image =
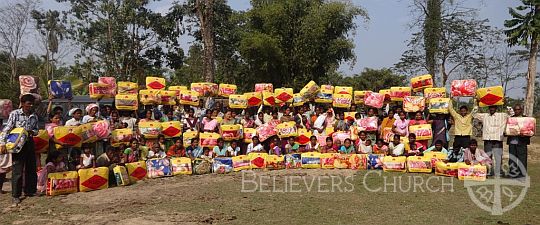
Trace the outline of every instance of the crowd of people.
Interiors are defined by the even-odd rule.
[[[43,128],[38,127],[38,119],[34,111],[35,98],[31,95],[23,95],[20,99],[20,108],[12,111],[0,137],[0,152],[6,153],[6,136],[13,128],[22,127],[27,131],[30,137],[36,135],[39,129],[45,129],[50,137],[50,144],[46,152],[47,156],[44,165],[41,164],[41,156],[34,151],[32,138],[29,138],[20,152],[15,154],[3,154],[0,163],[0,188],[4,182],[7,172],[12,171],[12,195],[14,203],[19,203],[23,192],[25,196],[39,195],[46,190],[47,173],[96,167],[105,167],[156,158],[175,157],[205,158],[228,157],[258,152],[279,155],[308,152],[355,154],[382,154],[390,156],[420,156],[427,152],[437,151],[447,154],[446,162],[464,162],[468,164],[480,164],[490,166],[490,175],[501,176],[504,133],[508,116],[521,117],[523,109],[521,105],[517,105],[507,112],[500,112],[499,106],[490,106],[487,113],[479,113],[476,104],[471,108],[463,104],[456,110],[451,103],[448,114],[430,114],[428,110],[411,113],[405,112],[400,104],[392,103],[381,109],[372,108],[354,104],[348,109],[331,107],[331,105],[309,102],[301,106],[293,107],[286,104],[279,106],[263,106],[244,109],[229,109],[223,101],[208,99],[198,107],[184,105],[166,106],[145,106],[137,111],[117,111],[113,105],[88,104],[84,109],[54,106],[49,98],[48,121]],[[308,130],[311,134],[307,143],[299,144],[297,137],[280,138],[276,135],[261,141],[258,136],[253,136],[249,144],[242,140],[226,141],[220,138],[214,148],[202,147],[198,138],[191,138],[188,143],[184,143],[185,138],[170,138],[160,135],[155,139],[148,139],[139,134],[138,123],[153,122],[181,121],[183,132],[191,131],[220,133],[221,126],[240,124],[244,128],[255,128],[267,125],[276,126],[281,123],[294,122],[297,128]],[[60,126],[76,126],[101,120],[109,121],[110,129],[132,129],[135,135],[129,143],[114,147],[110,143],[110,139],[105,139],[92,143],[83,144],[80,148],[62,145],[54,136],[54,128]],[[355,130],[362,118],[375,118],[379,129],[372,131],[360,131],[356,133],[357,137],[338,140],[328,136],[322,144],[319,136],[341,131],[347,132]],[[527,168],[527,147],[531,138],[523,136],[509,136],[507,141],[509,153],[515,156]],[[433,134],[431,140],[417,140],[415,133],[409,131],[409,125],[431,124]],[[473,138],[473,118],[478,119],[483,125],[482,138],[484,149],[478,148],[478,141]],[[517,171],[512,177],[521,177],[526,175],[526,171]],[[356,112],[353,117],[345,115],[349,112]],[[516,161],[510,161],[510,166],[516,166]],[[452,126],[454,131],[452,136],[449,131]],[[387,130],[394,134],[388,137]]]

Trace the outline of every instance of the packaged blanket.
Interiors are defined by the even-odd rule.
[[[128,128],[124,129],[114,129],[111,133],[111,145],[114,147],[120,147],[121,144],[123,144],[127,145],[133,137],[133,131],[130,129],[126,129]]]
[[[186,157],[174,157],[170,159],[172,172],[172,175],[176,176],[177,175],[191,175],[192,173],[192,162],[190,158]]]
[[[287,122],[281,123],[276,126],[277,135],[281,138],[295,137],[297,134],[296,123],[293,121],[289,122]]]
[[[268,155],[267,158],[266,164],[266,168],[270,170],[277,170],[284,169],[285,167],[285,157],[283,156],[272,155]]]
[[[385,100],[385,96],[384,94],[369,92],[365,94],[364,99],[364,103],[367,107],[368,106],[375,108],[382,108]]]
[[[333,97],[334,87],[331,85],[321,85],[320,90],[317,94],[315,100],[316,103],[332,103],[333,99]]]
[[[356,116],[357,112],[344,112],[344,119],[347,120],[351,121],[355,120],[355,114]]]
[[[298,137],[297,135],[296,142],[300,145],[304,145],[308,144],[312,135],[311,131],[304,128],[301,128],[297,130]]]
[[[271,83],[259,83],[255,84],[255,92],[262,92],[264,91],[273,92],[273,84]]]
[[[146,88],[148,89],[161,90],[165,89],[166,85],[166,82],[164,78],[156,77],[146,77]]]
[[[125,165],[126,167],[128,172],[130,183],[135,183],[140,180],[144,179],[147,175],[147,167],[145,161],[137,161],[139,162],[127,163]]]
[[[454,97],[470,97],[475,96],[477,85],[477,84],[476,80],[453,80],[451,84],[451,96]]]
[[[229,107],[233,109],[243,109],[247,108],[248,104],[248,102],[246,97],[247,96],[243,95],[232,94],[228,96],[229,100]]]
[[[197,92],[199,95],[200,96],[208,97],[217,96],[219,91],[219,87],[217,84],[213,83],[205,82],[201,82],[203,83],[191,83],[191,90]]]
[[[505,134],[508,136],[527,136],[531,137],[535,135],[536,127],[536,119],[533,117],[508,117],[507,122]]]
[[[429,102],[429,109],[430,113],[436,113],[447,114],[449,113],[449,109],[450,99],[448,98],[432,98]]]
[[[383,165],[383,169],[385,172],[389,171],[402,172],[406,172],[406,158],[408,157],[402,156],[395,157],[389,156],[385,156],[382,161]]]
[[[446,163],[442,161],[438,161],[435,165],[435,174],[440,176],[457,177],[458,175],[458,163]]]
[[[349,131],[345,132],[346,131],[340,131],[332,133],[332,138],[334,142],[337,140],[338,140],[342,143],[344,143],[345,139],[350,139],[351,137],[351,135]]]
[[[368,157],[368,155],[366,154],[351,154],[349,158],[349,168],[355,170],[363,170],[367,169]]]
[[[6,139],[6,147],[9,153],[18,153],[23,150],[22,149],[28,138],[28,134],[26,130],[23,128],[13,128],[7,136]]]
[[[125,186],[130,184],[129,176],[125,167],[117,165],[113,168],[113,172],[115,177],[117,186]]]
[[[288,103],[292,103],[293,99],[293,88],[276,88],[274,92],[275,103],[277,104]]]
[[[341,94],[352,95],[353,93],[353,88],[351,87],[340,86],[336,86],[334,89],[334,94]]]
[[[145,90],[140,90],[139,92],[139,96],[140,100],[143,105],[150,105],[161,104],[161,97],[159,91],[160,90],[156,90],[149,89]]]
[[[302,95],[299,93],[294,93],[293,96],[293,101],[292,105],[295,107],[304,105],[306,103],[306,99],[304,99]]]
[[[170,91],[175,91],[176,93],[177,98],[180,99],[181,95],[181,91],[186,91],[188,90],[187,86],[169,86],[168,89]]]
[[[285,155],[285,167],[288,169],[294,169],[301,168],[302,166],[301,154],[289,154]]]
[[[334,158],[334,168],[337,169],[350,169],[351,167],[351,162],[350,158],[356,154],[336,154]]]
[[[68,81],[58,80],[49,80],[48,83],[49,89],[49,93],[54,97],[52,98],[67,99],[71,99],[73,96],[71,84],[72,83]]]
[[[487,173],[487,167],[482,165],[468,165],[465,163],[457,163],[458,165],[458,179],[461,180],[483,181],[487,180],[486,179]]]
[[[54,196],[66,194],[74,193],[78,192],[78,188],[79,184],[78,179],[79,177],[77,171],[68,171],[64,172],[48,173],[47,189],[46,192],[48,196]]]
[[[109,174],[109,169],[106,167],[96,167],[98,168],[78,169],[79,183],[79,191],[84,192],[96,190],[100,190],[108,188]]]
[[[22,96],[28,94],[33,95],[36,99],[36,101],[40,101],[42,99],[40,94],[39,85],[39,77],[30,75],[20,75],[19,77],[20,91],[20,96]]]
[[[184,132],[182,136],[183,140],[184,146],[189,146],[191,144],[191,140],[194,138],[196,138],[200,135],[199,134],[197,131],[193,131],[189,130],[185,132]]]
[[[314,81],[310,81],[301,89],[300,94],[305,99],[310,99],[315,98],[317,94],[320,90],[320,88]]]
[[[146,138],[150,139],[154,139],[158,137],[162,130],[161,123],[159,122],[139,122],[139,127],[138,125],[139,133],[139,134],[143,135]]]
[[[79,126],[81,130],[81,133],[82,143],[92,143],[97,141],[98,139],[94,131],[93,127],[95,123],[87,123]]]
[[[162,122],[161,125],[162,129],[161,133],[166,137],[164,138],[176,138],[181,136],[182,134],[182,123],[179,121],[171,121],[167,122]]]
[[[185,105],[195,106],[199,106],[199,96],[198,92],[194,91],[186,90],[181,90],[180,93],[180,104]]]
[[[115,103],[116,109],[121,110],[133,111],[138,109],[138,98],[137,94],[119,94],[115,96]]]
[[[256,106],[260,106],[261,105],[263,101],[262,92],[247,92],[249,93],[244,93],[244,95],[247,100],[248,107]]]
[[[431,159],[430,157],[420,156],[408,156],[406,160],[407,164],[407,168],[408,172],[415,173],[431,173],[432,171]]]
[[[255,128],[243,128],[243,137],[244,143],[251,143],[252,141],[252,137],[257,135],[257,132]]]
[[[264,125],[257,128],[256,129],[260,142],[263,142],[269,138],[277,134],[275,127],[274,127],[267,123],[268,124],[264,124]]]
[[[406,96],[410,96],[411,94],[411,88],[409,87],[391,87],[390,90],[390,97],[392,101],[403,101],[404,97]]]
[[[36,153],[40,153],[47,152],[49,145],[49,136],[47,130],[40,129],[42,130],[39,130],[37,135],[33,136],[33,139],[35,151]]]
[[[391,101],[391,95],[390,97],[391,90],[389,89],[381,89],[379,92],[380,95],[381,93],[384,97],[384,102],[386,103],[390,103]]]
[[[168,176],[172,176],[172,170],[170,161],[167,157],[162,159],[149,159],[146,161],[147,173],[148,178],[156,178]]]
[[[440,152],[432,151],[430,152],[424,153],[424,157],[431,159],[431,164],[432,168],[435,168],[437,162],[445,160],[447,158],[448,154]]]
[[[368,92],[372,92],[370,91],[354,91],[353,93],[354,103],[357,104],[364,104],[364,100],[365,96]]]
[[[495,86],[493,87],[481,88],[477,90],[476,96],[479,102],[478,106],[483,107],[495,105],[503,105],[504,103],[504,94],[503,87],[501,86]]]
[[[207,174],[211,173],[212,167],[212,163],[210,160],[206,159],[194,159],[193,162],[193,174],[198,175]]]
[[[263,104],[266,106],[274,106],[276,103],[275,99],[274,94],[273,92],[266,91],[262,91]]]
[[[430,99],[437,98],[446,98],[446,89],[444,88],[428,88],[424,89],[424,96],[429,103]]]
[[[12,101],[8,99],[0,99],[0,118],[2,118],[7,120],[9,117],[9,115],[13,109]]]
[[[320,156],[321,158],[321,153],[317,152],[307,152],[301,154],[301,167],[304,169],[321,168],[321,163]]]
[[[59,143],[65,145],[73,147],[80,147],[82,143],[82,130],[80,126],[59,126],[54,128],[53,133],[54,131],[54,136]]]
[[[338,155],[340,154],[336,153],[321,153],[320,156],[320,160],[321,168],[326,169],[333,169],[334,167],[334,162],[337,154]]]
[[[107,86],[108,86],[109,90],[110,90],[111,98],[118,93],[116,92],[117,88],[116,79],[115,77],[100,77],[98,78],[98,82],[99,84],[103,84]]]
[[[409,131],[416,134],[416,140],[420,141],[421,140],[428,140],[432,139],[432,131],[431,124],[424,124],[420,125],[415,125],[409,126]]]
[[[237,172],[242,170],[246,170],[251,168],[250,165],[251,161],[248,155],[240,155],[238,156],[232,157],[233,163],[233,171]]]
[[[373,131],[377,131],[378,127],[378,118],[376,117],[366,117],[364,118],[359,120],[359,124],[358,124],[360,132],[361,131],[365,131],[369,132]]]
[[[135,96],[138,92],[138,84],[134,82],[123,81],[119,81],[117,85],[118,85],[118,94],[135,94]]]
[[[403,99],[403,110],[406,112],[413,112],[424,111],[425,107],[425,99],[424,97],[416,96],[405,96]]]
[[[220,137],[222,137],[217,133],[205,132],[199,134],[199,142],[201,147],[207,147],[212,148],[215,146],[217,146],[217,142]]]
[[[427,74],[419,76],[411,78],[411,84],[413,91],[417,92],[422,90],[426,88],[430,88],[433,87],[433,83],[434,83],[431,75],[430,74]]]
[[[257,153],[251,152],[253,153],[249,153],[248,156],[250,160],[250,168],[253,169],[259,169],[264,168],[266,167],[266,163],[268,156],[268,154],[266,153]]]
[[[242,126],[237,124],[235,125],[222,125],[220,126],[221,136],[224,141],[227,141],[238,140],[241,138],[242,130]]]
[[[229,97],[231,95],[236,94],[237,88],[237,86],[232,84],[226,84],[222,83],[220,84],[219,85],[219,96],[225,97]]]
[[[333,97],[333,107],[340,108],[350,108],[350,107],[352,103],[352,95],[350,94],[334,94]]]
[[[383,159],[386,157],[382,154],[370,154],[368,155],[367,156],[367,169],[383,169]]]
[[[231,157],[218,157],[213,159],[212,169],[214,173],[221,174],[229,173],[233,171],[233,162]]]
[[[159,91],[159,92],[161,100],[161,105],[176,105],[176,100],[177,98],[176,91],[172,91],[163,90]]]

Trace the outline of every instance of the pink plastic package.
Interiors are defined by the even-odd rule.
[[[451,84],[451,95],[454,97],[470,97],[475,96],[475,94],[477,86],[477,82],[474,80],[453,80]]]
[[[364,104],[375,108],[382,108],[384,101],[385,96],[382,94],[370,92],[368,92],[364,97]]]

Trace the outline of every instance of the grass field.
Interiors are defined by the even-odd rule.
[[[130,186],[111,188],[105,190],[52,197],[41,197],[25,199],[19,207],[15,208],[8,207],[11,199],[9,194],[0,195],[0,204],[5,206],[0,217],[1,224],[201,224],[441,224],[538,224],[540,220],[540,190],[537,182],[540,178],[539,144],[537,140],[530,147],[530,158],[529,171],[531,183],[524,200],[517,207],[501,216],[493,216],[474,204],[462,182],[454,178],[437,177],[422,185],[417,186],[416,193],[406,188],[415,186],[408,179],[426,180],[435,175],[385,172],[378,174],[367,171],[335,170],[300,170],[256,171],[254,174],[268,176],[263,181],[268,184],[262,191],[274,189],[281,192],[242,192],[242,172],[223,175],[180,176],[167,178],[146,180]],[[382,188],[384,179],[393,181],[394,177],[402,179],[400,184],[393,193],[393,186],[387,185],[387,191],[371,192],[367,189]],[[331,187],[332,179],[337,183],[341,178],[341,192],[335,185],[333,193]],[[246,183],[245,189],[253,189],[254,184]],[[318,184],[327,184],[320,189],[328,192],[319,192]],[[251,180],[253,173],[243,174]],[[308,191],[310,182],[314,180],[314,186]],[[298,184],[290,189],[292,181]],[[511,190],[518,191],[522,189],[515,187]],[[282,192],[286,186],[289,192]],[[438,191],[430,193],[429,189]]]

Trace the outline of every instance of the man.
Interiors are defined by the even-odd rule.
[[[477,114],[476,113],[477,109],[476,106],[470,114],[468,108],[468,107],[464,105],[459,108],[459,113],[455,111],[452,105],[452,101],[450,101],[449,110],[450,114],[453,119],[455,128],[454,129],[454,139],[453,148],[459,150],[462,148],[464,149],[469,147],[469,142],[471,138],[472,134],[473,122],[473,115]]]
[[[23,170],[24,172],[24,192],[25,196],[30,197],[34,196],[37,191],[37,184],[36,161],[34,150],[33,136],[38,134],[38,117],[33,111],[33,105],[35,101],[35,97],[32,95],[23,95],[21,98],[21,108],[15,110],[10,113],[7,123],[0,135],[0,153],[6,153],[7,151],[5,144],[8,134],[15,128],[24,128],[28,133],[28,137],[22,149],[19,153],[12,154],[12,167],[13,171],[12,180],[12,194],[14,207],[21,203],[21,199],[20,199],[23,189]]]
[[[497,112],[497,106],[489,106],[489,113],[478,113],[473,117],[482,121],[483,127],[483,132],[484,148],[486,153],[491,155],[494,159],[493,167],[490,170],[490,174],[496,176],[496,177],[500,176],[502,165],[503,141],[504,133],[508,116],[506,113]]]
[[[526,176],[527,172],[527,147],[530,143],[530,137],[526,136],[508,136],[507,142],[509,146],[509,154],[515,156],[514,160],[513,158],[509,158],[509,170],[510,168],[509,175],[513,178],[518,178]],[[514,117],[523,117],[523,108],[521,104],[516,104],[513,108],[514,113]],[[515,160],[519,161],[525,170],[526,171],[522,171],[519,164]]]

